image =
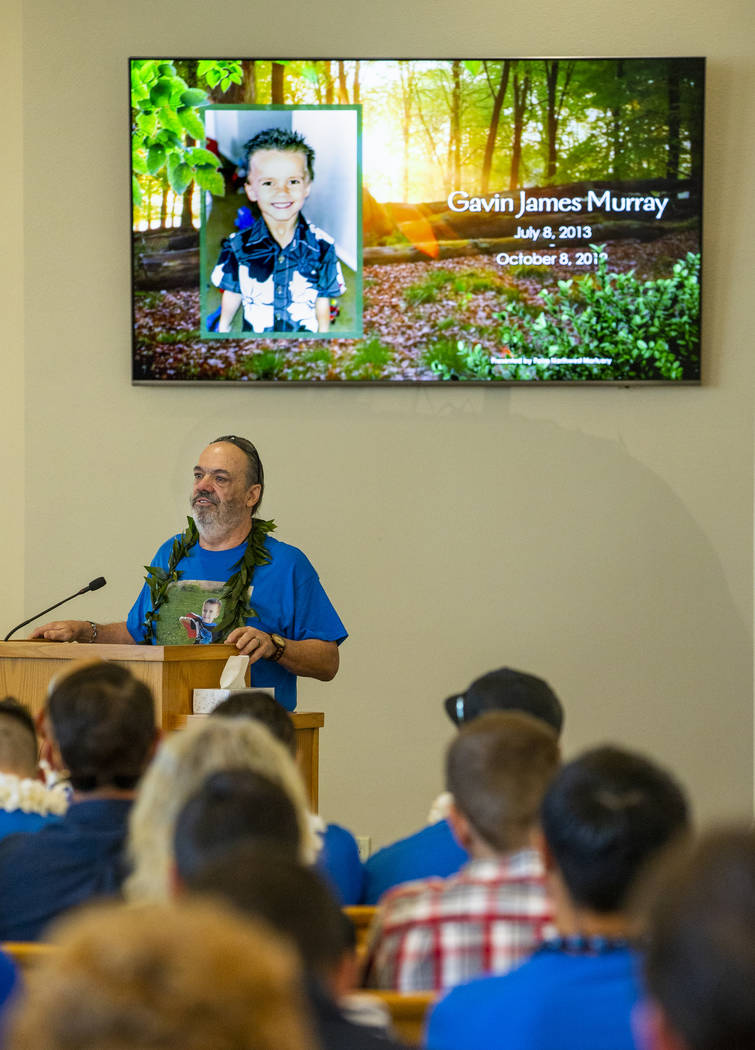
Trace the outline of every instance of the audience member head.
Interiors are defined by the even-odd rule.
[[[558,768],[559,748],[556,732],[539,719],[517,712],[491,711],[478,717],[462,728],[448,749],[446,763],[446,786],[455,799],[449,819],[460,843],[474,856],[480,855],[482,849],[500,854],[523,848],[528,842],[545,789]]]
[[[27,708],[12,697],[7,697],[0,701],[0,773],[12,774],[21,778],[33,778],[36,774],[38,753],[36,731],[32,717]]]
[[[332,987],[349,944],[341,910],[326,883],[316,871],[302,865],[285,852],[263,848],[254,843],[243,841],[208,863],[188,887],[197,893],[213,894],[234,905],[245,914],[263,920],[295,945],[300,955],[306,972]]]
[[[189,885],[203,867],[217,855],[239,841],[248,840],[270,845],[288,853],[296,860],[300,847],[300,832],[296,809],[285,789],[268,777],[247,768],[223,770],[210,775],[184,805],[177,817],[174,836],[174,854],[177,877],[183,885]]]
[[[100,661],[82,666],[55,680],[47,700],[47,727],[53,743],[76,791],[87,792],[106,789],[133,790],[150,758],[157,735],[152,694],[147,686],[118,664]]]
[[[265,725],[275,738],[285,745],[292,755],[296,756],[295,728],[290,715],[269,693],[257,690],[244,690],[232,694],[218,705],[210,714],[214,717],[246,717],[251,718]]]
[[[309,862],[316,857],[316,844],[309,820],[306,795],[302,778],[292,757],[264,726],[245,718],[207,718],[193,722],[164,739],[142,781],[130,819],[129,854],[132,864],[132,872],[125,885],[126,895],[133,900],[165,900],[170,894],[173,865],[173,838],[177,814],[191,795],[197,790],[209,774],[223,770],[244,768],[253,770],[271,779],[285,790],[295,807],[300,831],[302,861]]]
[[[445,711],[457,727],[468,723],[484,712],[497,710],[522,712],[545,722],[560,734],[563,723],[563,709],[559,700],[546,681],[530,674],[505,667],[486,674],[474,680],[464,693],[451,696],[444,701]]]
[[[651,1050],[737,1050],[755,1046],[755,836],[752,830],[723,829],[707,834],[695,848],[677,852],[660,868],[647,920],[646,981],[651,999],[647,1012]]]
[[[622,912],[626,906],[628,895],[645,866],[687,829],[689,817],[685,793],[670,774],[645,757],[611,746],[602,746],[586,752],[564,766],[547,789],[541,811],[541,824],[546,846],[547,867],[555,872],[571,903],[579,910],[603,915]]]
[[[214,902],[194,900],[168,906],[148,906],[132,909],[114,904],[87,909],[59,926],[52,934],[60,949],[29,974],[27,993],[20,1003],[12,1029],[10,1045],[20,1050],[229,1050],[315,1050],[295,953],[264,925],[242,918]]]

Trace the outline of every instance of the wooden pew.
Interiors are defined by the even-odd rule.
[[[356,937],[356,947],[357,955],[361,958],[364,954],[366,949],[367,937],[368,932],[376,912],[376,906],[348,906],[343,908],[344,914],[350,919],[354,926]]]
[[[38,942],[3,942],[0,947],[15,963],[21,972],[26,972],[58,951],[55,945]]]

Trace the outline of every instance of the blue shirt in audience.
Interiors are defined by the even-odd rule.
[[[16,992],[21,989],[20,975],[12,959],[0,950],[0,1046],[5,1046],[5,1032],[7,1017],[7,1007],[12,1004]]]
[[[387,890],[398,884],[432,876],[446,877],[459,871],[469,858],[467,853],[457,844],[447,820],[442,820],[423,829],[376,852],[365,864],[365,880],[364,903],[373,906]]]
[[[436,1006],[430,1016],[426,1040],[428,1050],[598,1050],[636,1050],[630,1022],[632,1011],[640,996],[637,956],[625,947],[596,954],[571,954],[544,946],[526,962],[506,975],[482,977],[453,989]]]
[[[364,883],[364,870],[355,838],[350,831],[336,824],[328,824],[322,836],[323,846],[318,858],[318,869],[328,880],[335,892],[342,907],[360,904],[362,896]]]
[[[48,923],[63,912],[94,897],[118,894],[125,872],[124,851],[132,802],[128,799],[89,799],[73,803],[63,818],[34,832],[11,835],[0,842],[0,941],[36,940],[43,936]]]
[[[42,815],[38,813],[28,812],[19,809],[11,811],[0,810],[0,840],[12,834],[37,831],[50,824],[59,822],[61,817],[54,814]]]

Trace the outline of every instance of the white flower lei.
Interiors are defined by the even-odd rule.
[[[8,812],[20,810],[27,813],[62,815],[66,812],[69,802],[65,784],[59,784],[52,788],[48,788],[40,781],[30,778],[21,778],[17,775],[0,772],[0,808]]]

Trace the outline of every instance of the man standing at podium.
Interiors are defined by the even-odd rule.
[[[192,512],[186,531],[168,540],[157,551],[141,591],[125,622],[102,624],[86,621],[55,621],[37,628],[30,637],[50,640],[126,644],[192,644],[196,641],[224,641],[250,657],[252,687],[274,688],[276,699],[290,711],[296,707],[296,676],[305,676],[327,681],[335,677],[339,664],[338,646],[348,635],[308,559],[301,551],[270,536],[276,525],[257,516],[264,489],[264,472],[255,446],[244,438],[228,435],[215,439],[198,457],[190,503]],[[206,609],[219,603],[221,612],[212,621],[212,630],[187,632],[186,622],[203,622]]]

